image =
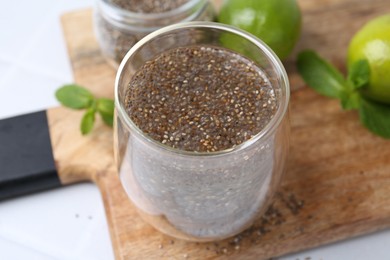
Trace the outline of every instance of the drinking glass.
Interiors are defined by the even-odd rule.
[[[121,182],[128,196],[143,219],[162,232],[174,237],[194,241],[215,241],[235,235],[247,228],[262,215],[270,204],[284,172],[289,144],[289,122],[288,118],[289,84],[285,69],[273,51],[260,40],[252,35],[241,30],[225,25],[209,22],[188,22],[165,27],[148,35],[131,48],[120,65],[115,82],[115,103],[114,146],[116,162]],[[125,106],[126,92],[134,74],[147,62],[163,52],[180,47],[188,47],[193,45],[214,46],[230,50],[251,60],[264,71],[274,89],[278,105],[274,116],[264,128],[249,140],[232,148],[215,152],[194,152],[181,150],[167,146],[151,138],[140,130],[126,112]]]

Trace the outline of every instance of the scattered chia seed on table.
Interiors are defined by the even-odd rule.
[[[278,107],[274,90],[262,69],[251,61],[233,52],[221,48],[206,46],[193,46],[184,48],[177,48],[166,52],[145,64],[133,77],[128,87],[126,102],[126,110],[133,121],[141,130],[152,138],[166,145],[183,150],[199,152],[213,152],[228,149],[239,145],[248,140],[258,133],[270,122]]]

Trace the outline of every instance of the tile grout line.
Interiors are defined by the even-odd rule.
[[[45,252],[39,250],[35,247],[31,247],[27,245],[21,243],[12,239],[9,239],[9,237],[6,238],[0,235],[0,240],[6,241],[13,244],[30,250],[45,256],[48,257],[59,260],[61,258],[58,258],[52,255]]]
[[[10,63],[10,62],[5,60],[0,57],[0,60],[4,61],[4,62],[9,64],[10,66],[9,70],[4,74],[2,76],[0,79],[0,89],[2,89],[6,88],[5,83],[8,80],[15,74],[17,70],[17,66],[14,64]]]
[[[58,74],[54,76],[52,72],[48,72],[44,69],[37,66],[33,66],[32,64],[28,65],[22,61],[25,56],[33,50],[33,46],[37,43],[44,33],[46,29],[50,26],[53,19],[59,27],[60,23],[57,12],[53,10],[59,9],[58,7],[63,5],[62,1],[58,1],[51,11],[42,21],[39,27],[36,31],[34,35],[30,39],[30,45],[23,49],[19,56],[17,60],[12,60],[12,58],[6,56],[2,59],[12,63],[21,68],[25,69],[37,74],[64,82],[70,81],[68,79]],[[73,74],[72,77],[71,82],[73,79]],[[0,53],[0,58],[2,58],[1,55]],[[67,50],[64,51],[67,52]]]
[[[9,57],[5,56],[0,53],[0,60],[5,61],[3,62],[9,63],[14,67],[13,70],[16,70],[20,68],[41,76],[47,77],[56,80],[64,82],[68,82],[70,80],[68,79],[59,75],[53,75],[52,73],[48,72],[44,69],[41,69],[41,68],[37,66],[27,65],[24,63],[20,61],[12,61]],[[11,74],[10,73],[9,71],[6,75],[7,75]],[[0,83],[2,83],[2,81],[0,78]],[[72,74],[72,78],[71,80],[73,80],[73,76]],[[6,78],[4,77],[3,77],[1,78]]]

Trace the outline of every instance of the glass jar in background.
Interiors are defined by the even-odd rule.
[[[165,26],[180,22],[191,21],[212,21],[214,18],[214,10],[212,4],[207,0],[186,0],[164,1],[145,0],[141,1],[133,1],[136,5],[132,11],[128,6],[124,0],[98,0],[94,12],[94,24],[95,34],[103,54],[110,64],[117,68],[119,64],[127,52],[132,46],[146,35]],[[158,8],[155,3],[162,3]],[[133,3],[130,0],[126,2]],[[168,3],[173,6],[167,6]]]
[[[288,108],[290,92],[288,78],[284,68],[277,56],[260,40],[245,32],[226,25],[208,22],[191,22],[177,24],[163,28],[147,36],[136,44],[126,55],[118,70],[115,86],[115,104],[116,112],[114,128],[114,147],[116,161],[121,182],[128,196],[138,210],[143,219],[164,233],[177,238],[194,241],[211,241],[223,239],[237,234],[249,226],[266,211],[278,186],[285,167],[289,144],[289,131]],[[278,106],[272,119],[264,128],[250,139],[235,147],[215,152],[189,152],[170,147],[152,139],[138,128],[126,112],[125,104],[126,92],[134,74],[147,62],[162,53],[180,47],[190,47],[195,45],[210,46],[231,50],[252,61],[263,70],[274,90]],[[190,34],[191,41],[187,40]]]

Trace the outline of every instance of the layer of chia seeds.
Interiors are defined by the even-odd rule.
[[[128,87],[125,104],[127,112],[135,124],[146,134],[163,144],[182,150],[200,152],[211,152],[225,150],[241,144],[258,133],[270,122],[278,107],[275,92],[263,70],[253,62],[234,52],[221,48],[209,46],[193,46],[173,49],[161,54],[147,63],[135,73]]]
[[[171,0],[167,1],[159,0],[111,0],[110,2],[115,5],[121,8],[132,12],[143,13],[160,13],[169,11],[177,8],[188,2],[190,0]]]
[[[160,13],[167,12],[169,11],[177,8],[188,2],[190,0],[172,0],[168,1],[158,0],[111,0],[111,3],[121,8],[132,12],[141,13]]]

